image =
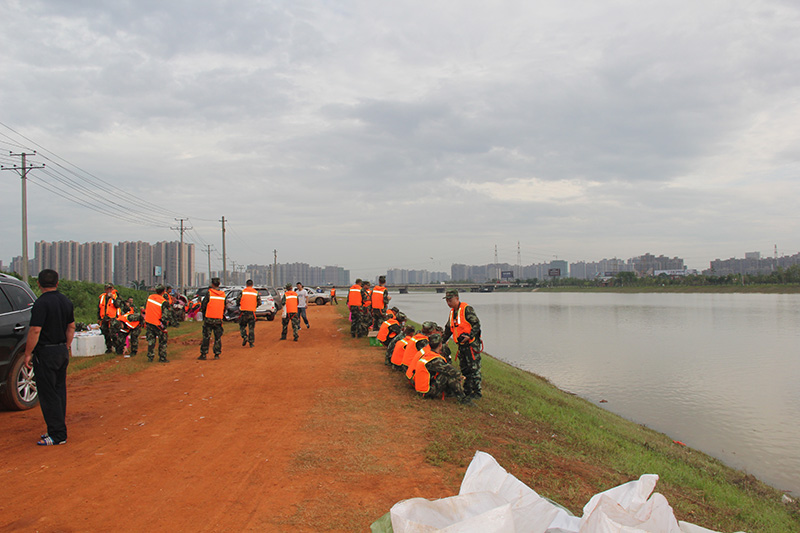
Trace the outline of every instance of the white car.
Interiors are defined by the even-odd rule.
[[[261,305],[257,307],[255,314],[256,314],[256,318],[265,316],[268,321],[274,320],[276,314],[280,307],[280,300],[276,301],[277,293],[274,289],[266,287],[256,287],[257,290],[261,298]]]

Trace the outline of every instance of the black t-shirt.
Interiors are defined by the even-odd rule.
[[[67,297],[58,291],[48,291],[43,293],[32,305],[30,327],[42,327],[38,345],[43,345],[66,343],[66,326],[74,321],[74,312],[73,305]]]

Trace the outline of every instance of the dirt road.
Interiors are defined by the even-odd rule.
[[[196,361],[200,333],[194,334],[190,345],[170,347],[171,364],[153,364],[143,371],[129,375],[102,373],[102,366],[69,377],[68,445],[38,448],[35,443],[44,426],[39,408],[24,412],[0,412],[0,444],[3,456],[0,480],[0,531],[190,531],[317,531],[322,530],[363,531],[398,500],[419,496],[435,498],[456,494],[458,481],[424,462],[426,424],[414,419],[413,410],[403,409],[413,399],[384,368],[379,350],[349,336],[348,325],[330,306],[308,308],[311,329],[302,328],[300,342],[278,341],[280,322],[257,322],[256,348],[242,348],[237,326],[226,325],[221,360]],[[121,365],[127,362],[120,358],[103,365]]]

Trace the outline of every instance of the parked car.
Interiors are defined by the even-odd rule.
[[[274,320],[276,314],[279,309],[280,303],[280,299],[276,302],[275,297],[277,294],[276,290],[266,287],[258,287],[256,288],[261,298],[261,305],[257,307],[255,314],[256,314],[256,318],[264,317],[269,321]]]
[[[27,284],[9,275],[0,274],[0,403],[4,408],[18,410],[30,409],[38,403],[38,394],[32,370],[26,368],[23,361],[32,308],[35,296]]]
[[[314,289],[306,288],[308,292],[308,301],[313,302],[317,305],[324,305],[330,302],[331,298],[330,296],[330,292],[325,292],[322,288],[318,288]]]
[[[256,310],[256,318],[264,317],[269,321],[273,321],[277,312],[281,307],[279,298],[275,289],[268,287],[256,287],[262,300],[262,304]],[[243,287],[231,287],[224,289],[226,293],[226,298],[224,320],[229,321],[239,320],[240,312],[237,300],[241,296]]]

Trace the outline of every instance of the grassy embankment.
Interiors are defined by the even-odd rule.
[[[583,506],[593,494],[637,478],[646,473],[657,473],[660,479],[656,490],[665,495],[679,519],[719,531],[782,532],[800,532],[800,505],[781,503],[782,493],[747,474],[728,467],[706,454],[675,443],[667,436],[613,414],[583,399],[559,390],[545,379],[484,355],[483,370],[484,398],[471,408],[461,408],[452,402],[424,401],[412,402],[411,408],[420,410],[420,419],[428,419],[430,442],[425,450],[427,461],[449,471],[447,475],[460,476],[477,449],[489,452],[511,473],[542,495],[560,503],[580,517]],[[346,307],[339,305],[339,311],[346,317]]]

